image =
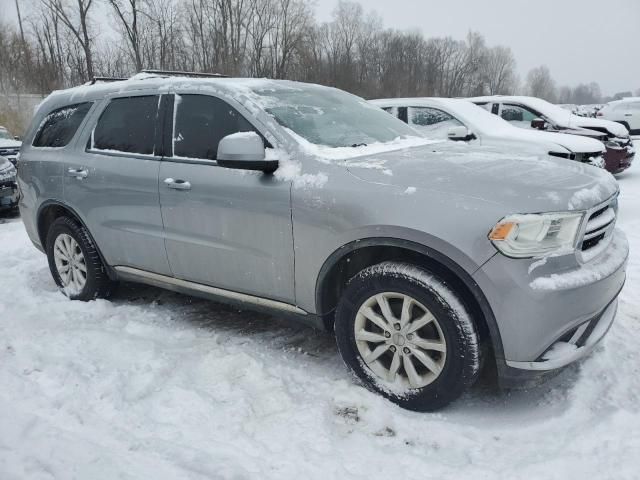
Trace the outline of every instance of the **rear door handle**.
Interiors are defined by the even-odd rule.
[[[69,168],[67,172],[69,176],[74,177],[79,179],[83,179],[88,177],[88,171],[85,169],[79,169]]]
[[[180,179],[166,178],[164,181],[165,185],[170,188],[178,190],[190,190],[191,186],[190,182]]]

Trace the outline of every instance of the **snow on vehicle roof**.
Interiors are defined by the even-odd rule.
[[[498,95],[494,96],[474,97],[467,100],[477,103],[485,103],[498,101],[507,102],[514,102],[526,105],[532,108],[545,116],[554,122],[559,123],[564,123],[568,121],[573,113],[547,101],[539,98],[527,96],[507,96]]]

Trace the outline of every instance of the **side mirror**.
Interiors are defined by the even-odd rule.
[[[21,141],[21,137],[19,136],[14,136],[14,140],[19,141]]]
[[[466,141],[471,139],[472,135],[469,131],[465,126],[457,126],[455,127],[451,127],[447,132],[447,137],[449,140],[460,141]]]
[[[535,118],[531,120],[531,128],[535,129],[544,130],[547,128],[547,124],[543,119],[539,118]]]
[[[270,173],[276,170],[279,164],[278,160],[265,160],[265,147],[262,139],[256,132],[239,132],[223,137],[219,142],[217,152],[217,164],[226,168],[261,171]]]

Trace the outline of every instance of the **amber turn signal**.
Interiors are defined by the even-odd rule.
[[[516,222],[504,222],[506,223],[501,223],[495,226],[492,230],[489,235],[489,240],[496,241],[505,240],[516,226]]]

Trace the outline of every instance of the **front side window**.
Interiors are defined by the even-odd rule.
[[[40,126],[32,144],[35,147],[64,147],[70,142],[91,107],[92,102],[86,102],[67,106],[54,110],[45,117]]]
[[[409,112],[409,124],[423,133],[429,138],[440,139],[444,139],[448,138],[448,130],[453,127],[464,126],[461,122],[451,115],[439,109],[428,107],[410,107]]]
[[[7,130],[3,128],[0,128],[0,139],[13,139],[13,138]]]
[[[106,150],[139,154],[153,155],[159,99],[158,95],[142,96],[119,98],[113,99],[108,105],[100,117],[94,130],[91,141],[91,147],[96,150]]]
[[[501,112],[501,117],[505,120],[513,123],[522,124],[518,126],[523,126],[530,127],[531,121],[537,118],[540,118],[540,115],[530,110],[518,105],[508,104],[503,104]]]
[[[221,99],[207,95],[189,94],[179,95],[175,94],[175,121],[173,133],[173,155],[177,157],[216,160],[218,143],[224,137],[233,133],[255,131],[255,129],[237,110]]]

